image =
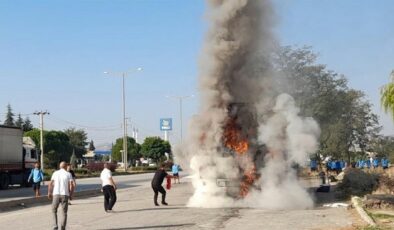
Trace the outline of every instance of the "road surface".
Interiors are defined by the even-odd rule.
[[[108,213],[104,212],[102,197],[94,197],[74,200],[69,208],[68,223],[67,229],[96,229],[103,230],[148,229],[235,229],[284,230],[282,229],[302,230],[355,229],[353,225],[360,223],[358,218],[350,211],[345,208],[324,208],[320,205],[315,208],[307,210],[273,211],[258,209],[224,208],[212,209],[190,208],[186,207],[187,202],[193,191],[190,181],[183,179],[181,184],[175,184],[168,194],[168,206],[155,207],[152,200],[153,195],[149,181],[142,182],[152,175],[138,175],[140,183],[118,190],[118,201],[114,207],[115,213]],[[49,204],[35,207],[0,213],[0,226],[8,226],[13,229],[51,229],[51,209]],[[120,177],[114,179],[121,181]]]
[[[120,189],[129,188],[148,182],[152,179],[153,173],[145,173],[143,174],[137,174],[129,175],[115,176],[117,184]],[[11,187],[10,189],[6,190],[0,190],[0,203],[6,201],[23,199],[33,197],[34,193],[32,188]],[[84,191],[88,190],[101,189],[101,182],[99,177],[94,178],[89,178],[77,179],[77,183],[76,192]],[[43,185],[45,186],[41,186],[41,195],[47,195],[47,185]]]

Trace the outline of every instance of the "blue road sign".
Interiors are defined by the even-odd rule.
[[[163,131],[171,131],[172,129],[172,118],[161,118],[160,121],[160,130]]]

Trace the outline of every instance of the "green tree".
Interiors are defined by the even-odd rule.
[[[394,118],[394,69],[391,73],[391,81],[385,85],[381,88],[381,104],[386,113],[392,114],[391,115],[393,120]]]
[[[93,151],[97,148],[95,148],[93,140],[91,140],[89,144],[88,150],[89,149],[91,151]]]
[[[74,127],[70,127],[63,132],[68,136],[70,144],[75,150],[76,157],[78,158],[82,158],[85,153],[86,155],[86,151],[85,146],[88,144],[87,139],[87,133],[82,129],[77,129]]]
[[[9,103],[7,106],[7,111],[4,123],[2,123],[6,126],[15,126],[14,119],[14,112],[13,114],[11,106]]]
[[[140,152],[141,148],[140,144],[137,143],[134,138],[130,137],[127,137],[127,139],[128,159],[133,161],[141,157],[141,156]],[[113,160],[117,161],[121,161],[122,159],[121,151],[123,148],[123,138],[118,138],[112,148],[112,156]]]
[[[30,117],[26,117],[24,120],[23,127],[23,129],[25,132],[33,130],[34,127],[33,126],[29,118]]]
[[[390,162],[394,162],[394,137],[390,136],[378,136],[374,138],[370,146],[369,150],[377,153],[377,157],[385,157],[389,158]]]
[[[159,137],[147,137],[141,146],[141,150],[142,154],[144,157],[154,159],[157,163],[164,159],[165,155],[166,152],[171,154],[171,146],[169,142],[163,140]]]
[[[350,89],[347,85],[347,81],[345,77],[327,69],[324,65],[316,64],[316,55],[311,51],[309,47],[304,47],[295,49],[291,47],[281,47],[277,53],[273,54],[273,67],[277,75],[274,79],[278,94],[284,92],[293,96],[301,110],[300,115],[313,117],[319,124],[321,129],[319,153],[325,156],[332,156],[336,158],[350,159],[354,149],[360,150],[361,155],[370,142],[370,138],[377,134],[380,128],[377,121],[377,116],[371,112],[371,105],[366,101],[362,92]]]
[[[77,168],[77,159],[74,148],[73,151],[73,152],[70,159],[70,164],[74,167],[72,168]]]
[[[21,114],[19,113],[16,121],[15,122],[15,126],[20,128],[23,129],[24,120],[23,119],[21,116]]]
[[[68,136],[64,132],[60,131],[44,131],[44,149],[45,151],[44,156],[44,160],[45,164],[51,168],[57,168],[59,161],[65,161],[69,163],[72,151],[72,147],[70,144]],[[33,130],[26,132],[25,135],[31,137],[38,147],[40,147],[40,129],[34,129]]]

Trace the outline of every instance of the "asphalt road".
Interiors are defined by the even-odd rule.
[[[102,230],[147,229],[238,229],[281,230],[285,229],[300,230],[324,230],[333,229],[348,230],[353,229],[361,222],[352,211],[345,208],[326,208],[319,204],[315,208],[306,210],[274,211],[259,209],[226,208],[208,209],[186,207],[188,199],[194,192],[188,179],[183,179],[182,184],[175,184],[168,193],[167,202],[171,205],[155,207],[152,200],[153,194],[148,181],[135,184],[136,186],[118,190],[118,200],[114,208],[115,213],[105,213],[103,207],[103,197],[76,199],[69,208],[67,229],[98,229]],[[0,226],[9,226],[9,229],[51,229],[51,208],[49,204],[30,208],[0,213]],[[148,179],[151,175],[140,175],[138,180]]]
[[[148,182],[152,179],[153,173],[145,173],[143,174],[126,175],[118,176],[114,176],[115,180],[119,189],[131,188],[131,187],[140,185],[144,183]],[[35,196],[32,188],[11,187],[10,189],[6,190],[0,190],[0,203],[3,202],[28,198]],[[101,183],[100,178],[96,177],[95,178],[91,178],[77,179],[77,183],[76,192],[98,189],[102,188],[101,187]],[[47,185],[43,185],[45,186],[41,186],[41,195],[47,195]]]

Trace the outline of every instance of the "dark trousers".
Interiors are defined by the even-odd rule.
[[[158,195],[159,191],[162,195],[162,202],[165,202],[166,192],[164,188],[163,189],[162,185],[152,185],[152,188],[154,192],[154,203],[157,204]]]
[[[113,186],[109,185],[107,185],[102,188],[103,189],[104,197],[104,205],[105,211],[109,210],[113,210],[112,209],[115,203],[117,198],[116,196],[116,192]]]

